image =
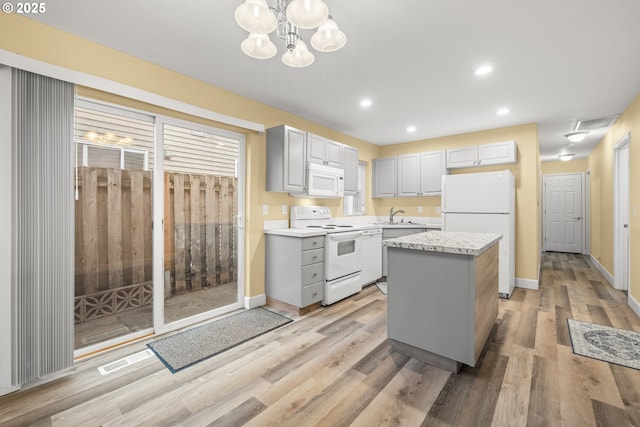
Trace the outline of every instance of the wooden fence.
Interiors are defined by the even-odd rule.
[[[152,209],[151,172],[88,167],[81,167],[78,171],[79,198],[75,207],[75,222],[76,270],[75,274],[76,322],[81,322],[148,304],[152,301]],[[236,277],[235,267],[237,256],[235,217],[237,213],[236,187],[237,179],[230,177],[195,175],[167,172],[164,178],[165,207],[164,218],[164,263],[168,278],[165,282],[165,297],[234,281]]]

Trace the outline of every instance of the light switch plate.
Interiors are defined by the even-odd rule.
[[[441,207],[436,207],[436,212],[437,214],[441,214]]]
[[[289,205],[283,204],[281,208],[282,209],[282,213],[283,215],[287,215],[288,211],[288,206]]]
[[[263,205],[262,206],[262,211],[263,215],[268,215],[268,206],[269,205],[265,204]]]
[[[418,206],[418,213],[423,213],[424,211],[423,206]]]

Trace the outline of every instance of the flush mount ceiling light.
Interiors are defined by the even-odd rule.
[[[372,104],[372,103],[371,99],[366,98],[361,100],[360,105],[361,107],[366,108],[370,107]]]
[[[569,141],[575,143],[583,141],[585,138],[589,133],[588,131],[573,131],[575,132],[570,132],[564,135]]]
[[[474,74],[477,76],[481,76],[486,75],[492,72],[492,66],[487,64],[488,65],[483,65],[475,69]]]
[[[311,46],[316,50],[322,52],[333,52],[343,47],[346,43],[346,37],[329,14],[326,4],[321,0],[276,0],[274,6],[269,6],[265,0],[247,0],[235,9],[235,19],[238,25],[250,33],[247,39],[242,42],[241,48],[244,53],[251,57],[259,59],[267,59],[273,57],[277,52],[277,47],[270,39],[268,34],[275,30],[277,36],[286,42],[287,51],[282,55],[282,61],[287,65],[293,67],[305,67],[312,64],[315,58],[300,37],[299,29],[308,29],[319,28],[310,40]]]
[[[562,154],[557,157],[562,161],[568,161],[572,160],[575,155],[576,154],[572,154],[568,153],[566,154]]]
[[[496,114],[502,116],[507,115],[510,113],[510,109],[505,107],[501,108],[499,108],[496,112]]]
[[[412,133],[416,131],[416,127],[414,126],[408,126],[406,130],[408,133]]]

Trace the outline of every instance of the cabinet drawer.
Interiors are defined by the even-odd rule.
[[[324,260],[324,247],[319,249],[315,249],[302,252],[302,265],[306,265],[325,261]]]
[[[310,284],[321,281],[324,281],[324,263],[317,263],[302,267],[302,286],[310,285]]]
[[[308,237],[303,239],[302,245],[302,249],[305,250],[320,248],[324,248],[324,243],[325,237],[323,236],[316,236],[314,237]]]
[[[324,284],[323,282],[319,282],[302,288],[302,301],[301,306],[305,307],[309,305],[322,300],[323,298]]]

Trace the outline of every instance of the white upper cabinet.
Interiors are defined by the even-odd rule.
[[[420,196],[438,196],[441,194],[442,176],[448,174],[448,171],[446,167],[445,155],[445,151],[436,151],[432,152],[426,152],[420,153]]]
[[[477,166],[478,154],[477,146],[469,146],[471,147],[466,147],[450,149],[446,149],[446,164],[447,168],[463,168]]]
[[[311,133],[307,133],[307,161],[311,163],[315,163],[338,168],[343,168],[343,144],[331,140]]]
[[[513,164],[517,163],[517,148],[515,140],[506,141],[480,145],[478,147],[478,165],[480,166],[502,164]]]
[[[415,154],[401,155],[397,157],[397,196],[400,197],[416,196],[420,195],[420,154]]]
[[[358,164],[358,149],[345,145],[343,146],[344,170],[344,195],[351,195],[356,194],[358,190],[357,186]]]
[[[451,169],[454,168],[465,168],[478,166],[482,166],[506,164],[513,164],[517,163],[517,145],[515,140],[505,141],[481,145],[450,149],[446,150],[446,167]]]
[[[397,168],[396,170],[397,156],[392,156],[394,157],[382,158],[373,160],[373,197],[377,198],[392,197],[396,197],[396,188]]]
[[[441,192],[441,176],[448,173],[446,166],[444,150],[430,152],[416,153],[380,159],[374,159],[373,179],[374,183],[374,197],[405,197],[428,196],[439,196]]]
[[[304,192],[305,186],[306,132],[287,126],[284,125],[273,128],[267,129],[267,160],[266,191],[272,191],[298,193]]]

